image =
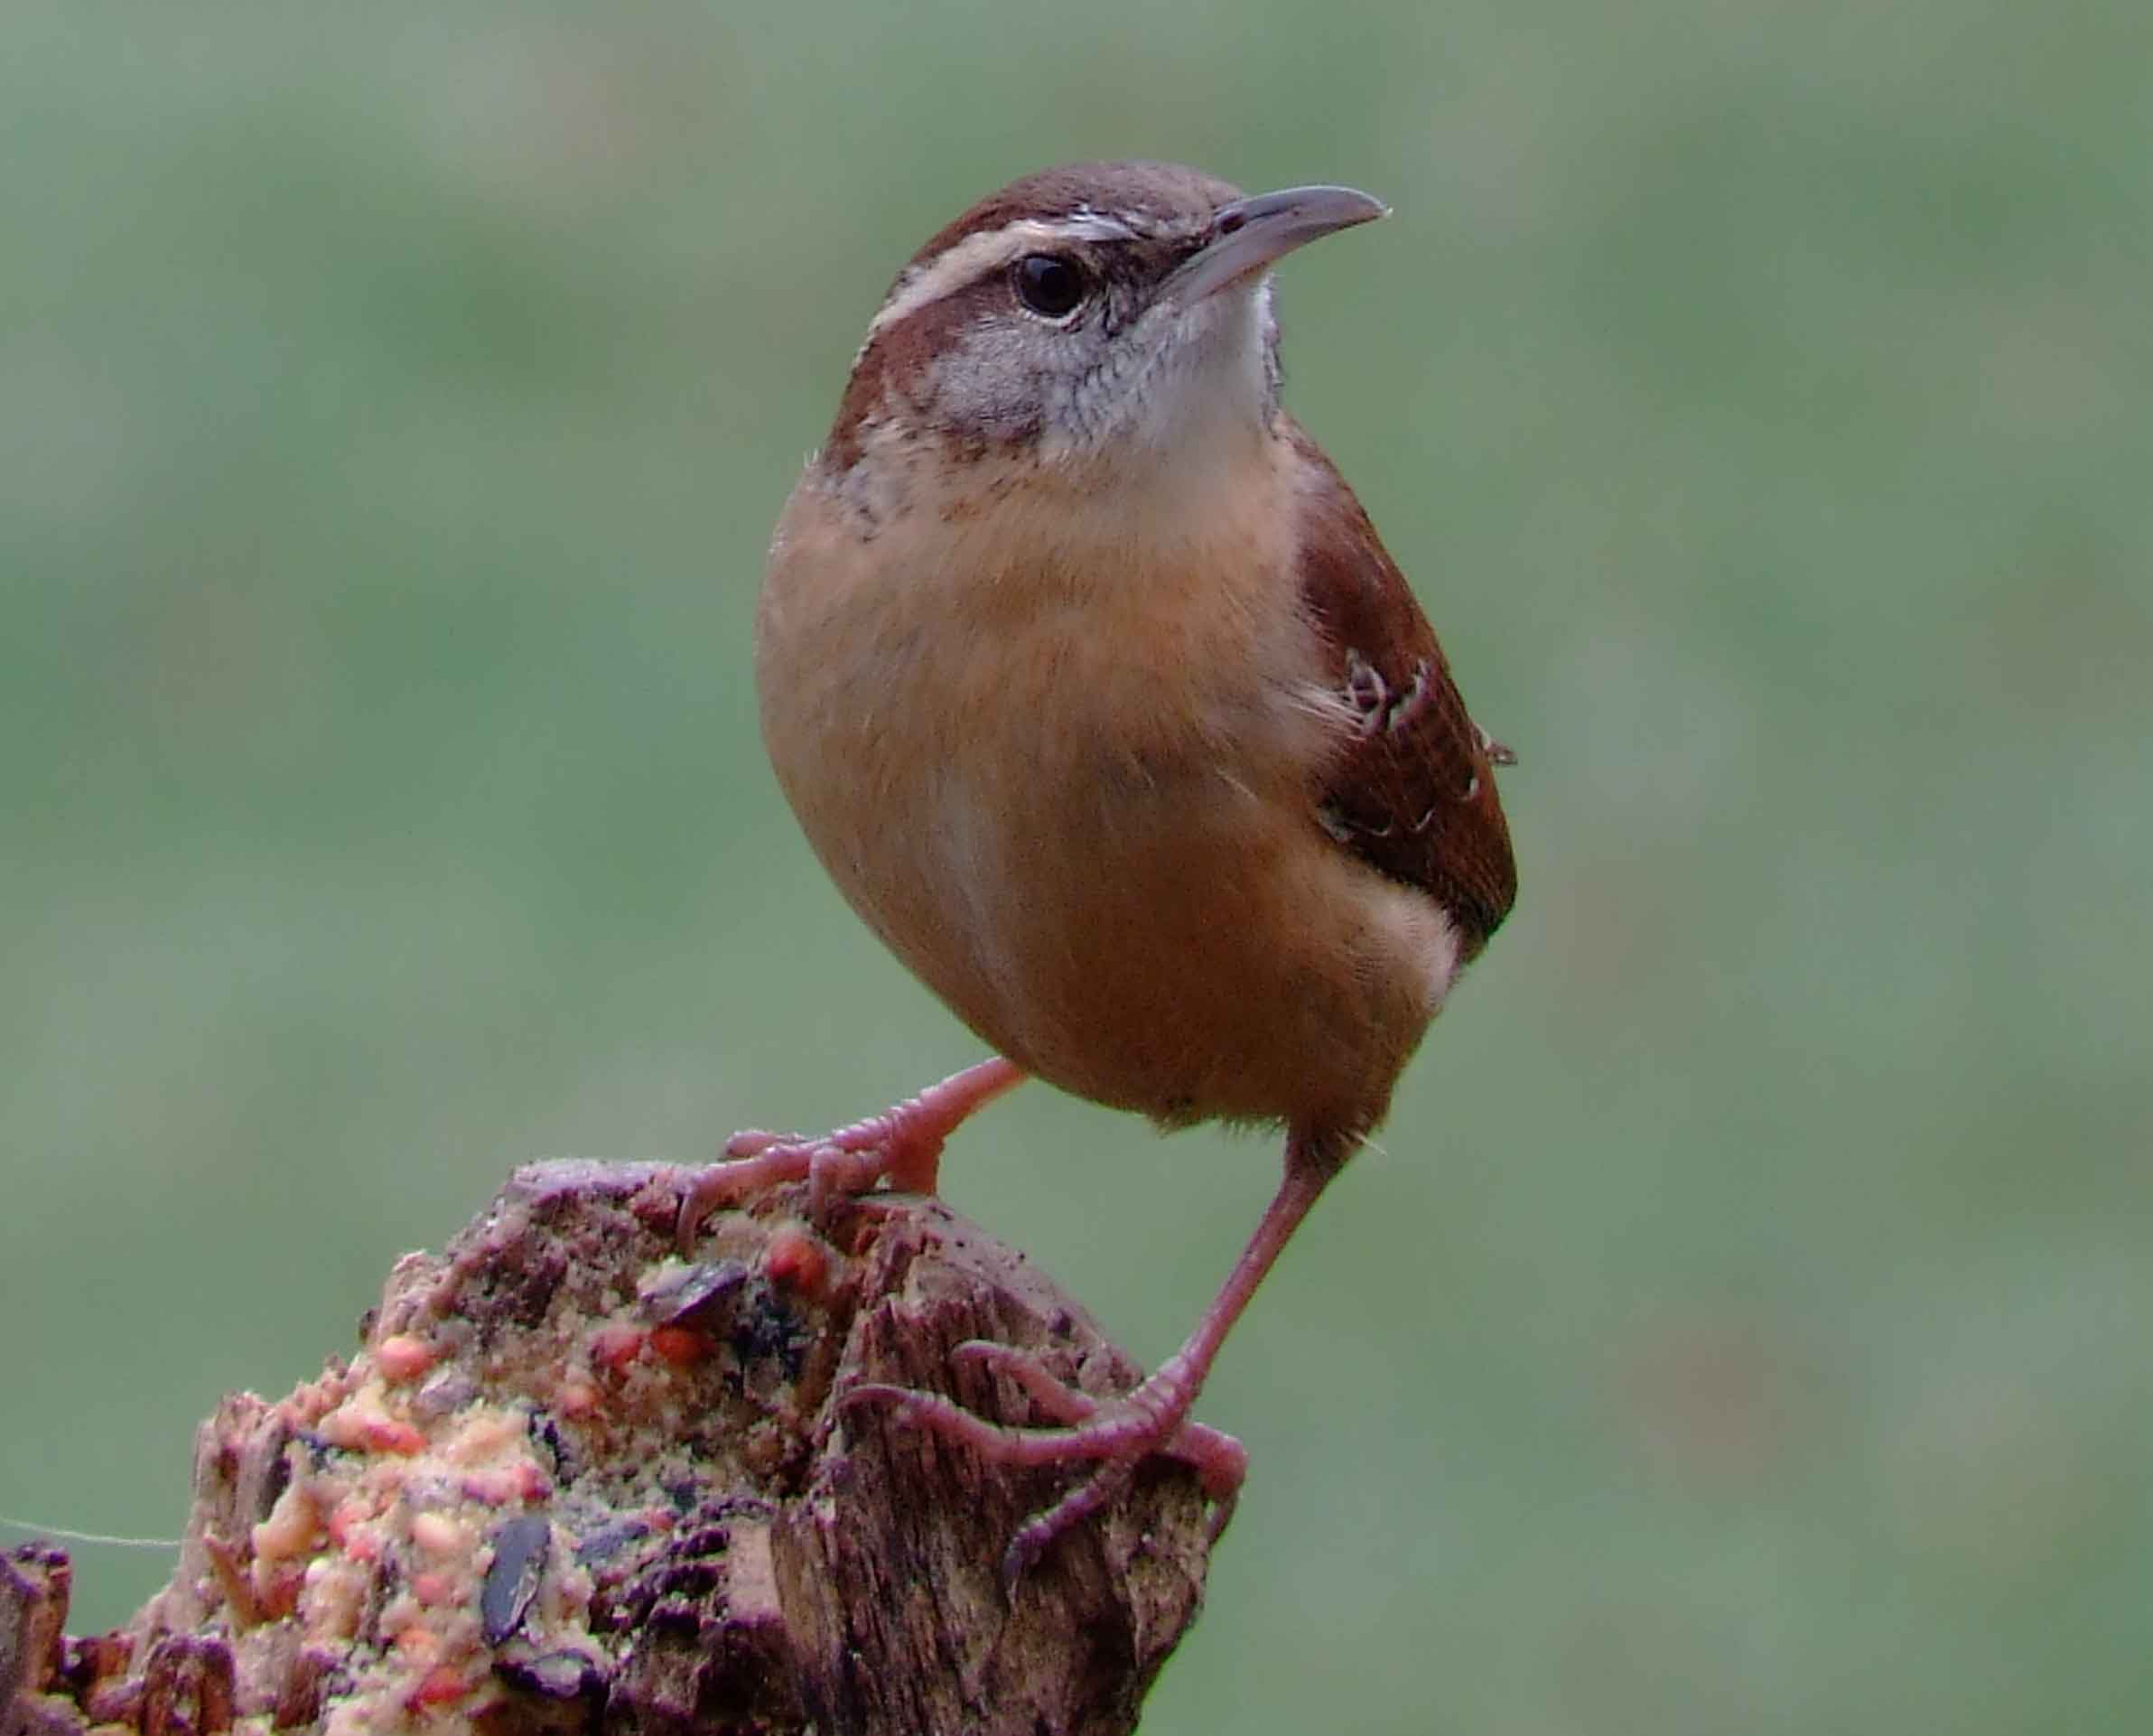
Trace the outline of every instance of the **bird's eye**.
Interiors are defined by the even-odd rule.
[[[1086,285],[1083,271],[1075,262],[1060,255],[1036,253],[1019,258],[1014,269],[1015,292],[1026,308],[1045,318],[1058,319],[1069,314],[1084,299]]]

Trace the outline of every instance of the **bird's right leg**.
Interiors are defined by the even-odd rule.
[[[1290,1130],[1282,1183],[1228,1277],[1180,1349],[1125,1395],[1102,1400],[1065,1386],[1030,1353],[977,1340],[959,1349],[1014,1379],[1048,1418],[1048,1426],[1012,1426],[987,1421],[940,1394],[871,1382],[853,1388],[839,1401],[845,1405],[888,1404],[899,1423],[919,1425],[974,1450],[989,1463],[1021,1466],[1084,1463],[1097,1465],[1059,1500],[1020,1527],[1004,1554],[1004,1583],[1011,1587],[1054,1539],[1115,1498],[1144,1457],[1161,1451],[1194,1465],[1212,1499],[1230,1505],[1245,1471],[1247,1455],[1235,1438],[1192,1423],[1188,1414],[1222,1344],[1293,1233],[1357,1142],[1338,1131],[1297,1127]]]
[[[778,1182],[807,1179],[811,1188],[811,1210],[820,1217],[839,1195],[863,1193],[886,1176],[894,1190],[933,1194],[937,1186],[939,1156],[948,1135],[974,1112],[1023,1080],[1026,1076],[1013,1062],[996,1056],[954,1074],[894,1107],[817,1137],[750,1130],[735,1134],[725,1144],[726,1160],[703,1168],[689,1180],[677,1221],[677,1237],[685,1250],[708,1212]]]

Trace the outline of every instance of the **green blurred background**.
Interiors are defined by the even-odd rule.
[[[1522,904],[1412,1070],[1384,1142],[1335,1190],[1229,1346],[1201,1414],[1245,1436],[1255,1469],[1201,1622],[1157,1688],[1147,1729],[1503,1732],[2120,1730],[2153,1717],[2148,860],[2153,857],[2153,9],[2002,0],[1182,5],[851,7],[148,5],[13,0],[0,60],[0,1508],[105,1530],[169,1534],[183,1511],[190,1428],[227,1387],[281,1390],[341,1349],[398,1251],[438,1240],[534,1154],[705,1155],[735,1124],[828,1125],[973,1058],[976,1047],[844,911],[792,827],[755,742],[746,634],[765,536],[887,280],[914,245],[980,191],[1048,161],[1107,154],[1187,159],[1253,187],[1343,179],[1391,199],[1396,219],[1293,259],[1282,280],[1291,401],[1353,479],[1441,628],[1479,717],[1524,755],[1505,783],[1524,871]],[[1201,1132],[1175,1139],[1035,1087],[968,1133],[945,1171],[954,1202],[1039,1256],[1148,1361],[1176,1344],[1270,1190],[1274,1150]],[[167,1569],[164,1558],[82,1549],[78,1627],[117,1621]]]

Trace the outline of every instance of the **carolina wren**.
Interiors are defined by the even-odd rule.
[[[983,200],[932,237],[898,277],[869,326],[827,440],[809,462],[776,527],[757,622],[761,721],[777,776],[818,855],[856,911],[997,1055],[890,1112],[818,1140],[745,1133],[689,1189],[683,1234],[712,1206],[780,1177],[811,1176],[816,1189],[933,1188],[942,1141],[971,1111],[1028,1075],[1172,1128],[1214,1119],[1284,1126],[1284,1178],[1239,1262],[1181,1349],[1121,1401],[1078,1395],[1006,1346],[976,1350],[1016,1378],[1056,1426],[1006,1429],[926,1394],[862,1390],[1000,1461],[1098,1467],[1011,1544],[1012,1573],[1159,1450],[1193,1460],[1220,1498],[1237,1487],[1245,1457],[1233,1440],[1187,1421],[1219,1345],[1298,1223],[1389,1105],[1394,1083],[1459,975],[1512,908],[1515,870],[1492,768],[1509,757],[1470,721],[1436,637],[1357,499],[1315,441],[1282,410],[1270,266],[1295,247],[1385,214],[1365,193],[1320,185],[1256,196],[1182,166],[1117,162],[1028,175]]]

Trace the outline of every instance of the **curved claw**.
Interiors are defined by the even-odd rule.
[[[1214,1547],[1225,1533],[1237,1508],[1240,1493],[1238,1485],[1229,1491],[1214,1497],[1211,1514],[1206,1526],[1206,1548]]]
[[[1246,1477],[1249,1461],[1247,1450],[1236,1436],[1204,1424],[1185,1422],[1164,1450],[1197,1470],[1206,1496],[1224,1507],[1210,1535],[1214,1541],[1227,1522]]]
[[[840,1411],[857,1405],[885,1405],[899,1425],[925,1427],[994,1463],[1029,1468],[1077,1461],[1092,1462],[1097,1469],[1016,1531],[1000,1564],[1005,1591],[1013,1596],[1017,1582],[1061,1534],[1119,1498],[1145,1457],[1159,1452],[1189,1464],[1215,1510],[1207,1526],[1207,1542],[1216,1542],[1232,1516],[1249,1461],[1244,1448],[1233,1435],[1186,1419],[1188,1392],[1179,1370],[1170,1362],[1123,1398],[1102,1400],[1082,1393],[1055,1377],[1039,1354],[988,1340],[970,1340],[952,1354],[1011,1378],[1055,1426],[1020,1427],[992,1422],[942,1395],[877,1381],[853,1387],[836,1401]]]
[[[1096,1414],[1100,1402],[1054,1375],[1039,1354],[988,1339],[973,1339],[957,1346],[952,1356],[1011,1379],[1038,1408],[1057,1423],[1067,1425],[1081,1423]]]
[[[762,1189],[806,1177],[814,1184],[822,1165],[825,1147],[816,1143],[781,1140],[758,1134],[754,1138],[769,1140],[751,1153],[743,1153],[694,1172],[684,1190],[675,1226],[676,1246],[684,1255],[689,1254],[703,1220],[714,1209],[733,1205]]]
[[[952,1353],[953,1358],[977,1365],[1012,1380],[1038,1409],[1058,1424],[1076,1425],[1097,1414],[1103,1402],[1060,1379],[1039,1353],[986,1339],[962,1342]],[[1186,1420],[1153,1450],[1187,1464],[1198,1472],[1207,1498],[1222,1501],[1233,1497],[1245,1479],[1249,1454],[1237,1437],[1203,1423]]]
[[[685,1253],[704,1215],[762,1187],[806,1178],[811,1183],[810,1214],[825,1218],[839,1196],[866,1192],[886,1176],[899,1191],[935,1192],[938,1158],[947,1136],[969,1115],[1022,1080],[1024,1074],[1012,1062],[997,1056],[955,1073],[892,1108],[818,1137],[778,1134],[761,1129],[741,1130],[726,1140],[723,1162],[706,1167],[691,1182],[676,1222],[676,1238]]]
[[[990,1422],[941,1395],[881,1383],[871,1383],[853,1387],[837,1401],[840,1410],[868,1403],[889,1403],[898,1422],[926,1426],[946,1438],[969,1447],[992,1462],[1027,1467],[1065,1462],[1073,1459],[1095,1460],[1118,1456],[1131,1450],[1132,1430],[1118,1417],[1103,1427],[1023,1429]]]
[[[1000,1568],[1005,1594],[1012,1599],[1022,1577],[1059,1535],[1113,1502],[1129,1485],[1143,1455],[1138,1453],[1108,1461],[1049,1507],[1032,1517],[1014,1534],[1003,1554]]]

